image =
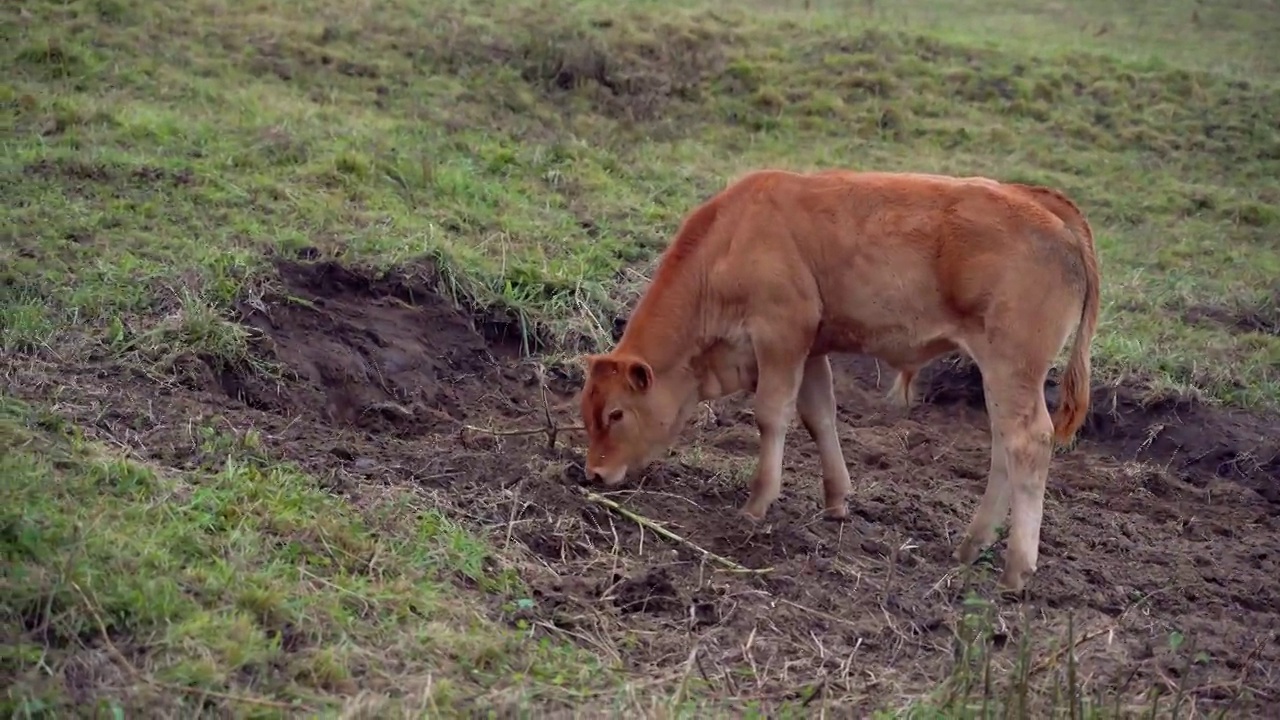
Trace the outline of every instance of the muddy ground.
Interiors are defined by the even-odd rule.
[[[1263,715],[1280,696],[1280,421],[1172,399],[1143,403],[1124,391],[1096,390],[1093,414],[1076,449],[1054,458],[1049,485],[1039,570],[1022,602],[994,596],[993,583],[1002,562],[1002,541],[972,573],[959,573],[950,555],[983,490],[988,464],[988,432],[977,371],[940,361],[921,378],[922,403],[906,414],[881,400],[892,377],[879,375],[873,360],[836,361],[842,444],[855,482],[849,522],[822,521],[817,450],[797,423],[789,436],[786,485],[766,524],[753,530],[737,515],[754,461],[756,434],[747,399],[716,402],[685,434],[672,459],[651,467],[640,482],[604,495],[703,548],[763,573],[735,573],[585,497],[579,433],[561,432],[554,450],[544,434],[496,435],[463,428],[538,429],[548,408],[560,426],[577,423],[571,399],[581,380],[565,369],[542,372],[493,317],[478,324],[421,285],[395,278],[376,280],[330,263],[279,267],[287,293],[310,304],[275,300],[244,309],[244,322],[264,332],[262,352],[297,375],[280,382],[233,369],[206,368],[166,387],[106,364],[60,370],[60,407],[158,461],[181,467],[199,460],[185,429],[191,421],[220,416],[229,428],[259,430],[271,452],[304,465],[332,490],[358,502],[386,492],[420,492],[493,537],[535,590],[534,607],[521,616],[535,631],[573,640],[656,680],[690,677],[722,695],[771,703],[791,698],[830,708],[860,709],[901,703],[957,671],[956,637],[965,633],[966,593],[992,599],[993,668],[1012,668],[1025,636],[1032,647],[1028,685],[1047,691],[1061,680],[1070,618],[1081,680],[1091,692],[1113,691],[1128,705],[1152,685],[1187,694],[1200,710],[1233,706],[1231,716]],[[12,391],[40,398],[50,386],[23,382]]]

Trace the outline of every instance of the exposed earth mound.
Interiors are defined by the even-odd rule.
[[[286,294],[244,310],[243,322],[264,334],[263,355],[288,370],[280,380],[225,368],[210,371],[200,387],[167,387],[166,403],[152,403],[157,387],[142,378],[98,375],[86,367],[78,392],[109,395],[114,416],[127,416],[152,455],[180,465],[195,452],[179,431],[191,419],[221,414],[237,427],[256,427],[271,452],[294,460],[355,501],[379,492],[422,491],[504,542],[527,547],[525,577],[536,590],[532,607],[521,611],[535,631],[565,635],[629,666],[688,675],[727,696],[834,703],[862,710],[899,702],[903,691],[921,692],[964,664],[952,654],[956,637],[967,632],[968,592],[990,598],[998,557],[980,562],[976,572],[960,573],[949,557],[986,483],[989,439],[978,373],[960,362],[938,362],[921,377],[922,404],[905,413],[881,400],[890,380],[868,359],[841,359],[835,363],[842,441],[855,482],[850,522],[821,521],[817,450],[797,424],[788,441],[785,491],[764,525],[754,530],[737,517],[755,457],[756,433],[747,399],[716,402],[687,430],[671,459],[651,467],[640,483],[610,494],[584,485],[579,433],[563,429],[549,448],[546,417],[565,429],[577,422],[571,400],[581,378],[520,356],[511,326],[496,318],[475,322],[425,286],[399,276],[376,279],[334,264],[280,264]],[[1280,423],[1172,399],[1144,403],[1124,391],[1099,389],[1079,446],[1054,458],[1049,483],[1040,567],[1024,603],[996,599],[989,619],[997,668],[1012,668],[1023,636],[1034,638],[1028,683],[1046,682],[1064,664],[1069,621],[1082,681],[1090,691],[1111,690],[1138,704],[1138,689],[1160,684],[1201,704],[1256,715],[1280,695],[1280,679],[1264,670],[1280,666]],[[677,543],[598,501],[602,495],[686,540]],[[696,548],[724,557],[742,568],[728,569]]]

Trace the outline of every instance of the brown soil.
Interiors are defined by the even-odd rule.
[[[748,399],[717,402],[685,434],[672,458],[650,468],[638,484],[604,495],[696,544],[764,574],[733,573],[587,498],[576,432],[549,450],[545,433],[498,435],[463,428],[539,428],[548,408],[562,426],[577,422],[571,401],[580,380],[571,370],[541,370],[534,357],[520,360],[502,322],[487,318],[481,329],[425,287],[398,276],[377,281],[338,266],[281,263],[281,279],[298,302],[277,299],[244,315],[272,341],[263,353],[297,374],[281,383],[226,369],[209,371],[198,387],[165,387],[109,368],[85,367],[62,378],[62,407],[78,407],[85,424],[128,422],[132,444],[167,464],[186,465],[200,461],[182,428],[215,414],[259,431],[273,453],[296,461],[353,502],[385,492],[423,492],[502,544],[507,536],[535,596],[522,617],[538,629],[612,656],[636,672],[679,680],[687,671],[717,694],[769,704],[791,698],[864,711],[929,689],[957,669],[955,650],[969,591],[994,600],[994,668],[1010,668],[1024,636],[1031,638],[1032,686],[1051,687],[1066,661],[1050,647],[1064,642],[1071,621],[1083,680],[1091,692],[1116,691],[1127,704],[1152,685],[1187,691],[1200,708],[1234,706],[1232,714],[1261,715],[1280,695],[1280,421],[1172,399],[1141,403],[1124,390],[1097,390],[1093,414],[1076,449],[1056,457],[1051,470],[1039,570],[1021,603],[991,593],[1003,543],[971,573],[958,573],[949,556],[982,492],[988,463],[988,433],[977,372],[960,362],[938,362],[920,379],[924,402],[905,414],[881,400],[888,384],[871,360],[841,359],[836,369],[844,451],[856,484],[848,523],[821,521],[819,473],[815,446],[798,426],[789,437],[786,487],[764,526],[753,529],[738,517],[757,442]],[[1175,653],[1174,632],[1186,639]]]
[[[1216,325],[1237,333],[1257,333],[1275,336],[1280,336],[1280,285],[1267,297],[1252,305],[1231,307],[1220,305],[1195,305],[1184,311],[1183,318],[1187,323],[1205,325]]]

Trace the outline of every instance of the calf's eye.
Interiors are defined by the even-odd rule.
[[[615,409],[609,414],[608,419],[610,423],[615,423],[621,420],[623,416],[623,411],[620,409]]]

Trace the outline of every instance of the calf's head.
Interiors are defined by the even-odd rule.
[[[582,420],[589,439],[585,470],[588,478],[612,487],[621,483],[630,471],[643,468],[670,445],[686,412],[676,384],[669,378],[658,378],[649,364],[639,357],[611,353],[587,356],[586,380],[581,397]]]

